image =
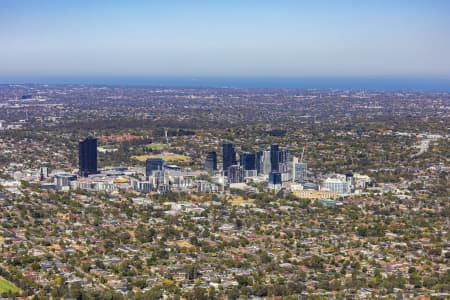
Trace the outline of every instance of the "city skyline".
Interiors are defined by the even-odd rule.
[[[450,199],[450,0],[340,0],[153,1],[85,0],[4,0],[0,2],[0,284],[0,299],[208,300],[213,299],[450,299]]]

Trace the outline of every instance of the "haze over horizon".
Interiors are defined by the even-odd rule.
[[[450,2],[438,0],[426,1],[358,1],[315,1],[309,4],[302,1],[223,1],[166,1],[159,3],[144,1],[53,1],[5,0],[0,3],[0,82],[16,82],[60,78],[72,79],[81,78],[145,78],[156,77],[199,78],[341,78],[405,78],[433,80],[437,78],[445,84],[450,78]]]

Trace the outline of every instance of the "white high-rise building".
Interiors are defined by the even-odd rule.
[[[261,151],[257,158],[259,160],[257,163],[258,167],[259,165],[259,171],[258,169],[259,174],[266,175],[268,175],[271,171],[271,161],[270,150],[264,150],[266,151]]]
[[[337,175],[337,176],[327,178],[323,183],[323,187],[338,194],[339,195],[345,195],[350,193],[351,192],[351,188],[350,183],[346,180],[345,176],[341,176]]]
[[[75,181],[77,180],[77,176],[72,174],[62,173],[55,175],[54,179],[55,181],[56,186],[60,189],[65,188],[65,187],[68,188],[70,187],[70,183],[71,181]]]
[[[142,181],[133,179],[131,182],[131,185],[133,189],[139,192],[143,193],[147,193],[151,192],[152,188],[152,184],[148,181]]]

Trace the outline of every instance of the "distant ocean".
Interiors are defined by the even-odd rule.
[[[57,77],[21,78],[10,78],[0,77],[0,84],[22,84],[26,83],[47,84],[81,84],[104,85],[142,86],[165,87],[208,87],[223,88],[227,87],[232,88],[287,88],[310,89],[343,89],[366,90],[407,91],[437,91],[450,92],[450,78],[233,78],[229,77],[225,78],[213,77],[209,78],[203,77],[118,77]]]

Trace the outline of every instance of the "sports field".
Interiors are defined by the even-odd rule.
[[[166,162],[177,163],[189,163],[191,160],[191,158],[187,156],[183,155],[175,154],[163,154],[159,155],[146,155],[132,156],[132,159],[135,159],[142,162],[146,161],[149,158],[161,158],[165,160]]]

